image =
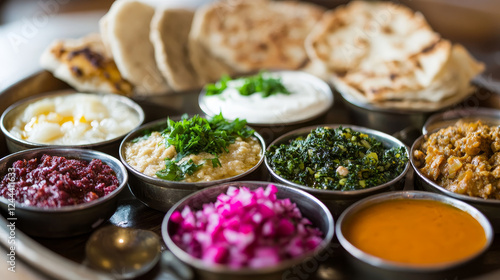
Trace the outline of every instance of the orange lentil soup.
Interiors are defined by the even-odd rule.
[[[380,203],[372,205],[356,213],[346,221],[342,229],[342,233],[349,242],[364,252],[383,259],[406,264],[421,266],[437,265],[464,259],[479,252],[485,245],[487,241],[485,233],[479,222],[466,212],[441,202],[429,200],[418,200],[400,199]]]

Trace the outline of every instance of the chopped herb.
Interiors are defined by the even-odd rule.
[[[293,140],[288,144],[272,145],[266,155],[270,166],[276,174],[288,180],[317,189],[342,190],[352,190],[368,188],[385,183],[395,178],[404,171],[408,158],[404,147],[385,149],[382,142],[366,134],[354,131],[349,128],[341,128],[334,129],[321,127],[314,130],[305,138],[301,137]]]
[[[246,126],[246,121],[237,119],[232,122],[229,122],[223,118],[222,114],[218,114],[209,120],[196,115],[189,119],[187,115],[183,115],[180,121],[168,120],[168,126],[162,131],[162,135],[165,139],[165,146],[174,145],[177,155],[173,160],[166,160],[166,168],[156,173],[159,178],[178,181],[184,179],[185,174],[191,174],[198,169],[202,165],[195,165],[193,162],[190,166],[179,165],[179,161],[183,158],[191,154],[198,154],[202,152],[208,152],[216,157],[212,159],[206,159],[211,161],[213,167],[220,167],[221,165],[217,154],[229,151],[227,147],[234,142],[239,135],[242,138],[247,138],[253,135],[254,131],[250,129]]]
[[[207,96],[221,94],[224,90],[228,88],[228,82],[233,81],[238,83],[234,84],[243,84],[233,87],[238,90],[241,95],[247,96],[251,95],[255,93],[261,93],[263,97],[267,97],[271,95],[280,93],[285,94],[291,94],[288,90],[282,83],[280,78],[264,77],[262,71],[258,74],[253,76],[232,80],[229,76],[226,75],[221,78],[221,80],[214,84],[208,84],[205,88]]]
[[[178,163],[173,161],[169,159],[165,159],[166,168],[160,171],[156,172],[157,177],[165,180],[176,181],[183,180],[186,174],[191,175],[200,168],[201,168],[202,164],[198,165],[194,163],[192,159],[189,160],[182,163]]]

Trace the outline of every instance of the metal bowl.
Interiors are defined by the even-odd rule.
[[[126,186],[128,179],[127,171],[119,160],[107,154],[101,152],[83,149],[63,148],[38,148],[18,152],[7,156],[0,160],[0,174],[2,178],[8,174],[8,170],[16,160],[39,158],[44,154],[55,156],[61,156],[89,161],[93,159],[99,159],[113,169],[120,183],[117,189],[111,193],[105,196],[90,202],[71,206],[64,206],[57,208],[44,208],[15,203],[15,207],[13,211],[12,203],[5,197],[0,197],[0,208],[4,215],[7,219],[15,217],[14,223],[16,227],[20,228],[24,233],[35,236],[51,238],[55,238],[73,236],[90,232],[113,215],[118,205],[118,195]],[[14,216],[10,215],[12,212]]]
[[[500,110],[485,108],[472,108],[468,109],[462,109],[446,111],[439,113],[433,115],[429,117],[425,123],[422,128],[422,134],[426,134],[434,132],[442,128],[445,128],[453,125],[459,120],[470,122],[475,122],[479,120],[485,124],[491,126],[496,126],[500,125]]]
[[[299,71],[276,71],[273,73],[279,73],[280,75],[292,77],[294,81],[300,82],[307,86],[306,89],[315,89],[327,98],[327,103],[321,104],[321,108],[313,112],[308,116],[298,117],[294,119],[279,117],[278,115],[276,120],[261,120],[259,121],[248,119],[259,114],[258,112],[252,112],[252,114],[248,116],[242,115],[237,117],[241,119],[247,119],[249,125],[262,135],[267,144],[276,138],[283,134],[307,125],[319,124],[324,122],[327,113],[334,103],[334,98],[330,86],[325,82],[317,77],[305,72]],[[224,110],[212,108],[207,104],[207,98],[205,89],[203,89],[199,95],[198,102],[202,111],[209,116],[213,116],[218,114],[222,111],[224,115]],[[261,103],[265,103],[264,99]]]
[[[349,254],[349,260],[357,269],[371,279],[447,279],[451,279],[456,275],[458,269],[466,269],[465,265],[470,263],[477,259],[486,251],[493,241],[494,234],[491,225],[486,217],[479,211],[473,207],[459,200],[446,196],[434,193],[418,191],[399,191],[397,192],[385,193],[366,198],[350,206],[339,218],[336,225],[336,235],[341,245]],[[424,266],[419,267],[388,261],[366,253],[356,247],[347,240],[343,233],[343,227],[348,219],[361,210],[375,204],[387,201],[400,199],[423,200],[429,200],[438,201],[455,207],[469,214],[478,221],[484,230],[487,240],[483,249],[475,254],[465,259],[440,265]]]
[[[443,194],[450,197],[463,201],[475,207],[483,213],[489,220],[494,228],[495,232],[500,233],[500,200],[494,199],[486,199],[455,193],[440,186],[437,183],[430,179],[420,172],[418,164],[414,157],[414,152],[420,149],[423,143],[426,139],[427,135],[423,135],[417,139],[412,146],[409,159],[417,176],[416,175],[415,185],[417,189]]]
[[[32,142],[17,138],[9,132],[9,131],[13,124],[15,118],[20,113],[29,105],[42,99],[75,94],[75,92],[71,90],[62,90],[38,95],[20,100],[9,107],[2,114],[0,121],[0,127],[5,136],[8,151],[12,153],[28,149],[52,146],[55,147],[69,147],[81,149],[91,149],[100,151],[117,156],[119,145],[126,133],[111,139],[94,143],[73,145],[61,145],[38,143]],[[145,116],[143,109],[136,103],[130,99],[124,96],[108,93],[86,93],[90,95],[111,97],[115,99],[120,103],[124,105],[137,115],[138,119],[137,127],[143,123]]]
[[[307,218],[325,234],[324,238],[321,244],[314,250],[297,258],[281,262],[279,265],[271,267],[258,269],[245,268],[236,270],[223,265],[208,265],[204,263],[199,259],[195,258],[177,246],[170,237],[172,230],[172,224],[169,219],[175,211],[182,210],[184,206],[188,206],[195,210],[201,209],[204,203],[215,202],[218,195],[226,192],[227,188],[231,186],[239,187],[244,186],[250,189],[255,189],[259,187],[264,187],[272,183],[267,182],[249,181],[242,181],[238,182],[231,182],[211,187],[197,192],[183,199],[174,205],[167,213],[162,223],[162,233],[163,239],[171,252],[182,261],[192,267],[197,275],[203,279],[263,279],[268,280],[281,279],[285,279],[286,275],[295,275],[292,270],[293,266],[304,274],[299,265],[321,254],[325,257],[323,252],[330,247],[330,243],[334,235],[334,222],[333,218],[326,207],[317,199],[303,191],[283,185],[275,184],[278,189],[277,198],[281,199],[288,198],[297,205],[304,217]],[[314,271],[306,270],[311,273]]]
[[[266,156],[265,163],[267,169],[275,181],[297,188],[301,189],[313,195],[325,204],[330,210],[335,219],[339,217],[342,212],[350,205],[363,198],[377,193],[396,190],[403,189],[406,174],[411,166],[408,162],[403,172],[398,176],[392,180],[381,185],[368,188],[361,190],[344,191],[315,189],[310,187],[292,182],[276,174],[272,169],[268,162]],[[345,125],[335,124],[325,124],[327,125],[305,127],[288,133],[280,137],[271,143],[268,148],[274,145],[287,144],[291,140],[301,136],[306,136],[314,129],[318,127],[328,127],[334,129],[339,127],[350,128],[355,131],[364,133],[382,142],[386,148],[399,147],[404,147],[408,155],[408,149],[401,141],[387,134],[374,130],[362,127],[344,124]]]
[[[166,212],[176,203],[184,197],[198,190],[214,185],[247,177],[259,168],[264,160],[265,143],[262,137],[257,133],[254,134],[261,144],[261,158],[257,164],[245,172],[241,174],[228,178],[211,181],[201,182],[188,182],[170,181],[146,175],[138,171],[128,164],[125,159],[125,143],[129,142],[134,139],[144,134],[145,131],[150,131],[161,130],[167,127],[167,118],[145,124],[129,133],[123,140],[119,149],[119,156],[122,162],[130,173],[130,182],[129,187],[133,194],[141,201],[148,206],[160,211]]]

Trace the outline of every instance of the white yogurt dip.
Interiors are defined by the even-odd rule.
[[[303,72],[293,71],[283,71],[279,72],[263,73],[263,77],[281,78],[281,81],[291,94],[285,94],[279,93],[264,97],[259,93],[255,93],[247,96],[241,95],[235,87],[240,85],[242,81],[236,80],[228,82],[228,88],[224,90],[221,94],[209,96],[204,95],[200,96],[200,106],[206,114],[212,116],[221,113],[227,119],[233,120],[237,118],[246,119],[249,124],[281,124],[294,123],[311,119],[323,113],[330,108],[333,102],[333,96],[330,88],[325,82],[314,76]]]
[[[75,94],[63,95],[44,98],[31,103],[14,118],[13,125],[8,131],[16,138],[35,143],[61,145],[77,145],[90,144],[108,140],[124,135],[139,125],[141,120],[138,113],[114,95],[104,95],[77,93]]]

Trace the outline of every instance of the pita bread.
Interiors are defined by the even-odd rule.
[[[46,69],[52,72],[54,76],[66,82],[79,91],[84,92],[108,92],[126,95],[131,95],[132,91],[132,85],[121,76],[112,58],[106,55],[105,48],[99,34],[91,34],[79,39],[57,40],[51,43],[44,51],[40,59],[41,66]]]
[[[252,1],[238,0],[232,1],[220,1],[204,6],[196,11],[190,34],[191,43],[196,53],[192,58],[193,64],[198,72],[206,70],[198,67],[204,63],[196,60],[202,58],[197,52],[206,53],[212,58],[221,61],[220,68],[232,72],[250,72],[262,69],[297,69],[306,62],[307,58],[304,47],[304,39],[322,15],[324,10],[315,5],[296,1],[279,1],[257,0]]]
[[[166,9],[164,10],[157,10],[151,22],[151,31],[150,38],[154,47],[156,63],[167,82],[175,91],[181,91],[199,88],[202,86],[194,69],[190,62],[188,50],[188,38],[194,13],[193,11],[182,9]]]
[[[142,95],[148,95],[165,93],[171,91],[157,66],[154,55],[154,48],[149,38],[150,30],[150,23],[155,11],[153,7],[138,1],[123,1],[115,1],[106,15],[107,28],[104,29],[102,35],[109,44],[110,49],[117,66],[123,76],[135,85],[136,93]]]

